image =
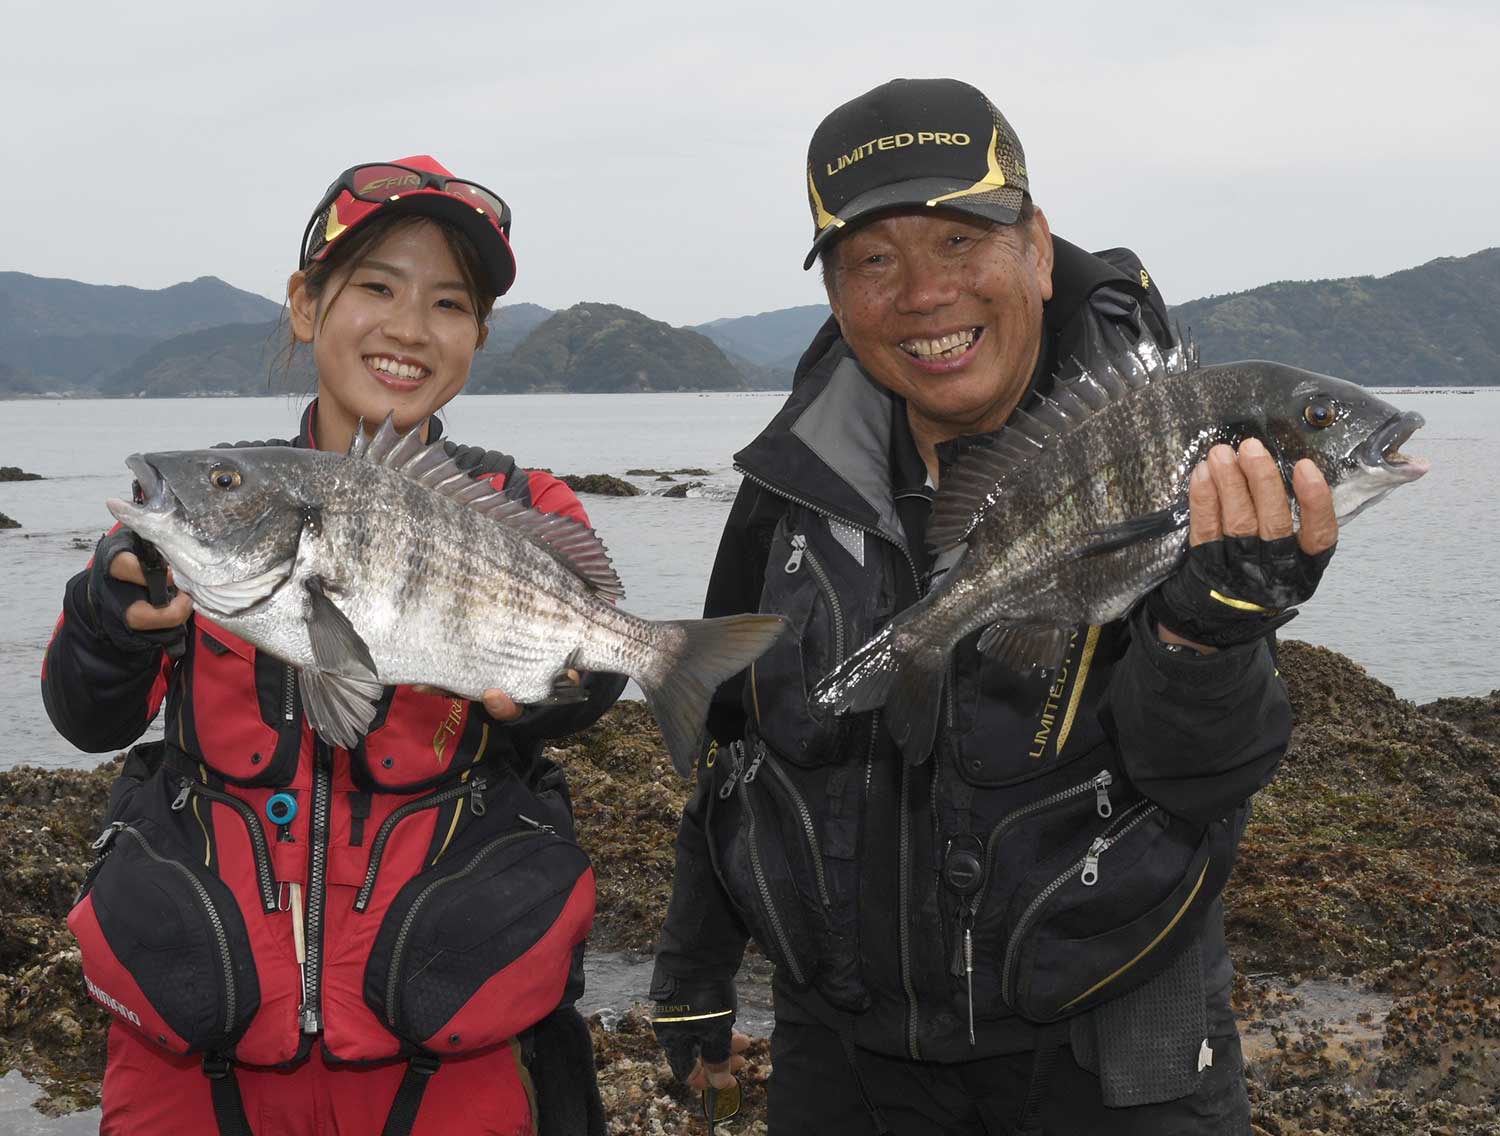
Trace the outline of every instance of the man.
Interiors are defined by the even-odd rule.
[[[1060,668],[1024,674],[982,655],[972,635],[954,651],[933,751],[915,765],[902,759],[879,712],[834,718],[808,704],[815,683],[933,582],[925,535],[932,500],[967,447],[985,443],[1029,397],[1046,393],[1074,360],[1095,364],[1120,336],[1169,344],[1165,308],[1139,261],[1123,249],[1093,256],[1057,238],[1030,199],[1021,142],[981,92],[953,80],[896,80],[839,107],[816,130],[809,150],[808,191],[817,236],[805,267],[820,258],[833,316],[803,356],[789,401],[737,461],[746,476],[724,532],[704,608],[709,616],[756,610],[782,612],[796,630],[718,695],[695,794],[678,833],[676,880],[652,984],[657,1032],[680,1078],[729,1093],[734,979],[748,935],[776,964],[769,1129],[780,1134],[929,1133],[1238,1133],[1250,1130],[1219,895],[1254,791],[1270,779],[1289,739],[1290,710],[1269,649],[1269,631],[1286,617],[1252,595],[1224,597],[1185,567],[1121,623],[1077,630]],[[1337,537],[1329,491],[1309,462],[1295,473],[1302,525],[1296,537],[1278,468],[1261,444],[1214,447],[1190,483],[1190,543],[1220,542],[1229,558],[1277,552],[1311,591]]]

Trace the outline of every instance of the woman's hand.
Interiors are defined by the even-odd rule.
[[[179,589],[164,606],[158,607],[143,599],[131,603],[124,611],[124,621],[131,630],[145,632],[170,630],[184,625],[193,612],[193,597]],[[115,555],[109,565],[109,574],[112,578],[147,588],[146,576],[138,557],[133,552],[123,551]],[[169,566],[166,570],[166,581],[169,588],[175,586],[172,572]]]

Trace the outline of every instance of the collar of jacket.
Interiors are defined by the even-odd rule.
[[[318,401],[315,397],[305,408],[301,415],[299,434],[293,445],[299,448],[316,448],[314,429]],[[437,416],[433,415],[428,418],[428,443],[436,442],[442,436],[443,424]]]
[[[906,412],[904,402],[878,385],[862,369],[830,316],[799,361],[790,397],[759,436],[735,455],[736,466],[750,478],[786,498],[806,504],[817,511],[872,531],[904,547],[906,543],[892,493],[890,452],[893,415]],[[1112,265],[1059,238],[1054,238],[1053,296],[1043,309],[1045,350],[1030,383],[1032,391],[1066,362],[1058,349],[1059,337],[1094,290],[1106,283],[1133,282]]]

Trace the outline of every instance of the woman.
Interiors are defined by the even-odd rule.
[[[133,533],[119,529],[103,538],[89,567],[71,581],[43,673],[43,696],[54,725],[78,747],[99,753],[132,743],[166,700],[165,740],[133,748],[114,790],[99,856],[68,922],[80,941],[88,991],[113,1014],[104,1084],[103,1133],[525,1133],[603,1131],[588,1034],[571,1003],[581,989],[582,939],[593,913],[593,879],[572,837],[571,808],[561,770],[541,756],[542,740],[584,728],[619,696],[622,678],[585,675],[581,699],[566,706],[524,709],[498,689],[472,703],[429,688],[390,687],[365,742],[348,751],[318,739],[301,714],[295,671],[199,615]],[[265,443],[345,451],[360,423],[394,422],[444,446],[458,467],[533,506],[588,522],[573,492],[547,474],[520,471],[507,455],[445,440],[436,413],[464,388],[493,303],[514,281],[509,211],[499,197],[423,156],[345,170],[316,207],[287,289],[292,339],[310,346],[319,381],[294,441]]]

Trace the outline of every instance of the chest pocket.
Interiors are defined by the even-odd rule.
[[[218,773],[243,785],[282,785],[291,782],[304,740],[295,672],[201,615],[194,618],[183,672],[185,676],[174,741]]]
[[[370,785],[378,790],[409,792],[431,785],[452,771],[463,768],[482,758],[489,742],[488,720],[468,700],[420,693],[407,686],[386,689],[380,709],[370,731],[354,755],[356,767],[361,768]]]
[[[792,629],[751,667],[746,685],[745,712],[762,739],[785,760],[811,767],[837,759],[854,719],[816,713],[809,705],[808,692],[872,633],[877,609],[888,590],[876,559],[866,554],[864,534],[794,506],[778,523],[770,543],[759,611],[784,615]]]

